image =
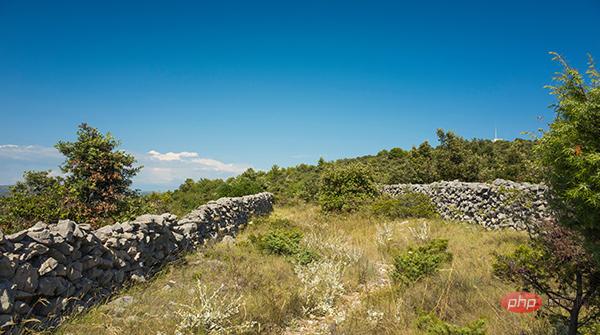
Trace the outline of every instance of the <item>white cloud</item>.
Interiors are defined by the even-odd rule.
[[[0,144],[0,158],[8,159],[13,160],[17,160],[36,161],[44,159],[56,159],[61,157],[60,152],[56,148],[52,147],[47,147],[36,145],[26,145],[4,144]]]
[[[212,158],[202,157],[196,152],[172,152],[162,153],[156,150],[150,150],[146,154],[140,155],[136,155],[138,162],[145,167],[135,179],[137,185],[142,185],[146,188],[156,188],[160,189],[177,187],[187,178],[195,179],[208,178],[227,178],[241,173],[251,166],[246,164],[226,163]]]
[[[245,171],[248,167],[248,166],[237,165],[233,164],[227,164],[217,160],[206,158],[193,159],[192,162],[198,164],[202,168],[209,170],[220,171],[218,172],[237,173],[241,173]]]
[[[180,161],[184,159],[185,158],[190,158],[199,157],[199,154],[195,152],[168,152],[163,154],[159,152],[154,150],[151,150],[147,153],[151,156],[149,157],[162,161]]]
[[[53,175],[60,175],[58,167],[61,162],[63,157],[55,148],[35,145],[0,144],[0,185],[9,184],[13,184],[22,178],[23,172],[31,170],[51,170]]]

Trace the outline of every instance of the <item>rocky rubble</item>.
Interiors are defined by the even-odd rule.
[[[527,228],[528,222],[544,219],[551,216],[547,200],[548,190],[546,186],[540,184],[520,183],[498,179],[491,183],[471,183],[455,181],[445,181],[428,184],[408,184],[386,185],[382,188],[382,193],[394,196],[408,192],[416,192],[428,195],[442,218],[452,220],[464,221],[481,225],[489,229],[508,228],[523,230]]]
[[[272,211],[273,196],[269,192],[235,198],[223,198],[201,206],[179,220],[173,214],[143,215],[130,222],[117,223],[94,230],[88,225],[65,220],[52,224],[39,222],[29,229],[5,236],[0,230],[0,332],[17,333],[23,320],[47,326],[57,322],[61,316],[74,310],[81,310],[107,297],[128,281],[143,281],[166,263],[176,258],[181,251],[189,250],[210,240],[235,235],[247,222],[251,215],[266,215]]]

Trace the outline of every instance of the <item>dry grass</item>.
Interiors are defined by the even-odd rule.
[[[315,206],[297,205],[277,209],[273,215],[289,219],[304,233],[305,244],[320,255],[322,261],[330,261],[344,264],[342,279],[344,291],[335,301],[335,306],[329,317],[315,320],[327,323],[327,332],[338,334],[420,334],[414,323],[420,312],[433,312],[443,320],[462,325],[480,318],[486,319],[488,334],[550,334],[547,324],[533,315],[518,315],[509,313],[500,308],[499,301],[504,294],[515,289],[494,278],[491,273],[494,252],[504,253],[527,239],[524,234],[512,231],[486,231],[474,226],[460,223],[419,219],[396,221],[384,221],[361,213],[348,215],[322,215]],[[303,287],[295,271],[295,266],[289,258],[261,253],[248,240],[248,235],[266,232],[270,220],[256,220],[238,238],[235,244],[219,243],[199,252],[188,255],[179,263],[168,267],[150,282],[132,287],[119,294],[133,296],[133,303],[123,307],[107,304],[99,306],[81,315],[70,318],[55,332],[59,334],[173,334],[181,320],[178,316],[181,306],[192,303],[192,294],[199,284],[208,289],[217,290],[223,285],[223,297],[239,298],[239,312],[231,317],[231,324],[253,324],[246,333],[263,334],[291,334],[312,333],[306,330],[293,332],[294,327],[307,318]],[[443,266],[442,271],[411,286],[402,288],[390,281],[386,273],[394,253],[421,242],[410,231],[421,228],[426,220],[429,238],[445,238],[449,240],[449,251],[454,254],[453,262]],[[386,239],[376,238],[385,233]]]

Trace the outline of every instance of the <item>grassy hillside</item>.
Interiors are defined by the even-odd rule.
[[[183,260],[166,268],[151,281],[125,290],[110,302],[68,320],[57,330],[56,334],[175,334],[237,333],[258,334],[420,334],[442,327],[459,328],[469,326],[462,334],[481,334],[482,325],[473,323],[483,319],[486,334],[550,334],[545,322],[534,315],[518,315],[505,312],[497,303],[504,294],[518,288],[508,286],[492,276],[491,264],[494,252],[507,252],[526,240],[526,235],[513,231],[485,231],[476,226],[434,219],[382,220],[360,213],[341,215],[323,215],[313,204],[279,208],[268,218],[256,219],[234,240],[228,240],[187,255]],[[412,247],[424,246],[436,239],[448,239],[448,250],[452,255],[452,260],[441,263],[439,269],[410,283],[403,283],[394,276],[394,258]]]

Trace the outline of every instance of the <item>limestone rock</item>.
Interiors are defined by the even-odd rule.
[[[0,313],[4,313],[8,314],[12,311],[14,303],[14,289],[13,284],[7,281],[0,281]]]
[[[38,285],[38,277],[39,279],[38,269],[33,267],[30,263],[25,263],[20,266],[17,269],[13,280],[17,287],[17,289],[27,292],[33,292],[37,289]]]
[[[58,264],[59,264],[57,260],[51,257],[46,260],[46,261],[42,263],[39,270],[38,271],[40,276],[42,276],[50,272],[56,268]]]

